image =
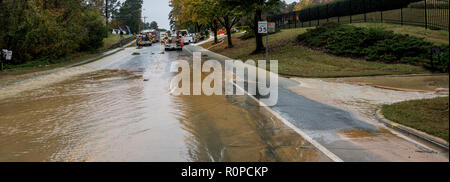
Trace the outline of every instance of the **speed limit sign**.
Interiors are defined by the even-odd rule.
[[[267,21],[259,21],[258,24],[258,33],[263,34],[269,33],[268,32],[268,28]]]

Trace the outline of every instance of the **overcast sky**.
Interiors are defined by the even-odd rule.
[[[144,0],[144,4],[143,6],[144,10],[143,15],[147,17],[146,22],[156,21],[161,29],[162,28],[168,29],[169,28],[169,24],[168,15],[171,9],[169,6],[169,0]],[[291,3],[299,0],[284,0],[288,3]]]

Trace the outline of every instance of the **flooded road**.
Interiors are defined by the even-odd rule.
[[[169,72],[171,62],[179,59],[190,60],[190,56],[181,52],[163,52],[158,43],[141,49],[129,48],[112,56],[61,73],[51,81],[50,76],[42,86],[35,82],[32,90],[26,90],[20,85],[3,88],[0,93],[7,93],[9,97],[0,98],[0,161],[330,161],[327,157],[302,138],[294,131],[262,111],[258,104],[246,96],[174,96],[169,93],[169,83],[174,74]]]

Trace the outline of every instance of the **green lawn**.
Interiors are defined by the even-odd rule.
[[[99,50],[105,50],[112,46],[114,44],[118,43],[120,39],[120,35],[118,34],[109,34],[108,37],[103,40],[104,46]],[[131,37],[131,35],[124,35],[123,37],[124,39],[127,38]]]
[[[427,73],[429,72],[421,67],[402,64],[388,64],[376,62],[371,62],[359,59],[354,59],[334,56],[319,51],[313,50],[294,44],[297,35],[305,32],[307,28],[298,28],[296,29],[284,29],[280,32],[269,36],[270,59],[279,60],[279,73],[283,75],[306,77],[339,77],[362,76],[387,75],[398,74]],[[208,48],[212,51],[219,53],[234,59],[249,60],[247,59],[260,60],[266,59],[264,54],[249,55],[255,48],[255,42],[254,38],[246,40],[241,40],[237,37],[233,37],[234,48],[226,48],[226,42],[210,49],[211,44],[204,44],[203,47]]]
[[[385,117],[390,120],[419,130],[440,138],[445,139],[448,143],[449,139],[449,97],[441,97],[439,98],[430,99],[422,100],[417,100],[402,102],[391,105],[384,105],[382,108],[382,112]]]

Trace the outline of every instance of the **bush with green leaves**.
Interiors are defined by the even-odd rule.
[[[307,46],[324,49],[328,53],[340,56],[346,56],[364,58],[370,61],[381,61],[387,63],[401,63],[417,65],[422,65],[434,71],[446,72],[448,69],[448,45],[440,47],[442,48],[441,62],[436,62],[431,66],[430,62],[431,58],[431,50],[434,45],[428,42],[423,39],[403,34],[397,34],[391,31],[387,31],[380,28],[371,28],[357,27],[349,25],[343,25],[336,23],[328,23],[313,29],[309,29],[306,33],[300,34],[297,38],[298,42]]]
[[[95,50],[103,46],[103,39],[108,36],[108,30],[106,26],[104,25],[104,21],[102,17],[98,16],[98,13],[94,12],[90,11],[92,12],[87,12],[85,13],[83,19],[82,17],[83,24],[87,32],[86,33],[87,35],[83,37],[83,39],[81,43],[80,44],[80,50],[83,51],[90,51]]]
[[[6,63],[16,65],[22,64],[27,65],[33,65],[29,62],[49,64],[59,62],[68,54],[83,51],[90,51],[95,50],[103,45],[103,38],[107,36],[107,29],[104,20],[98,12],[89,5],[82,3],[82,0],[60,0],[57,4],[49,3],[45,6],[39,1],[21,1],[5,0],[0,3],[0,16],[5,18],[0,18],[0,23],[2,27],[0,30],[0,49],[7,49],[13,51],[13,60]]]

